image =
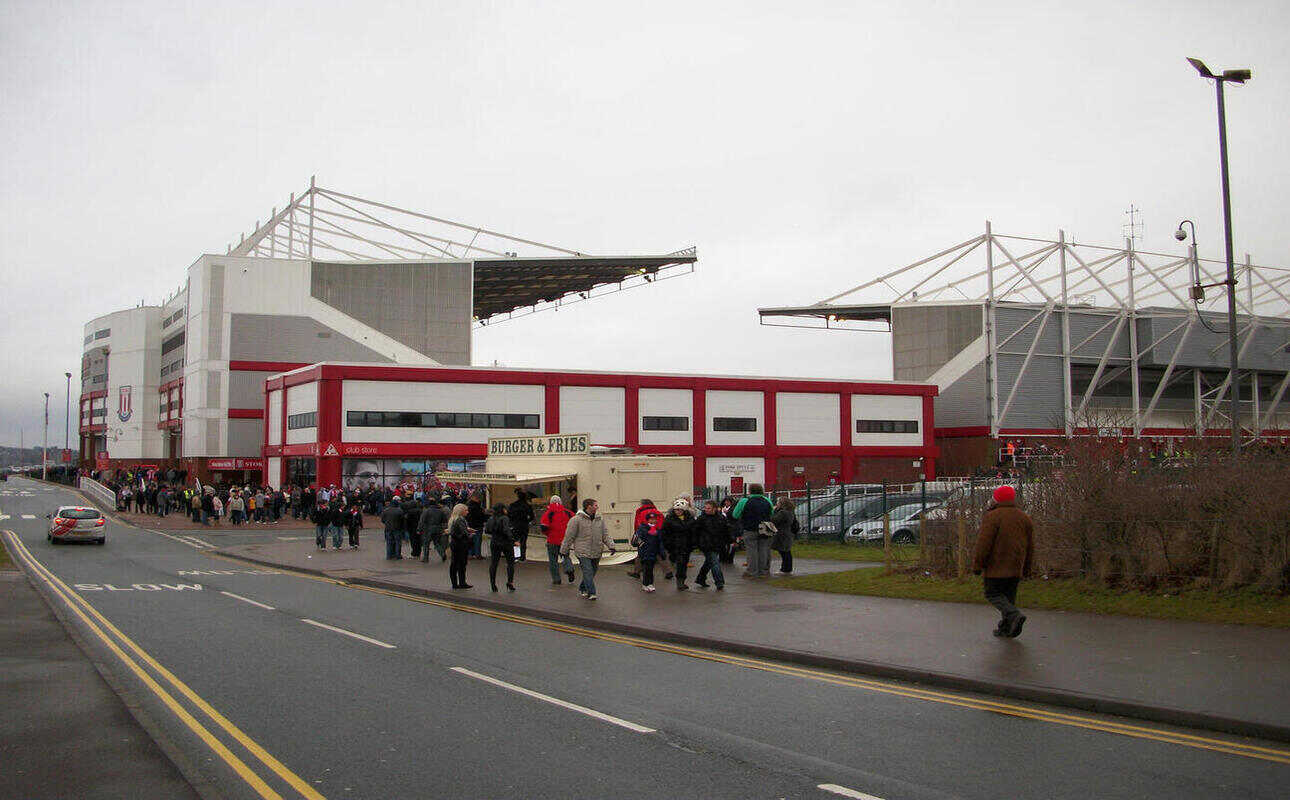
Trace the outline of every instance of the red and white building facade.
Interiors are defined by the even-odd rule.
[[[626,447],[637,453],[693,456],[695,487],[761,483],[782,488],[838,482],[907,481],[935,477],[937,450],[933,437],[935,385],[918,383],[566,371],[321,362],[273,375],[265,381],[263,417],[265,479],[272,485],[291,483],[347,484],[395,483],[483,459],[488,437],[589,432],[595,445]]]

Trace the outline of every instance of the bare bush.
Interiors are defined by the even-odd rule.
[[[1020,503],[1036,522],[1035,571],[1049,576],[1091,578],[1112,587],[1148,589],[1193,586],[1285,593],[1290,590],[1290,458],[1279,452],[1257,451],[1236,458],[1217,450],[1192,453],[1187,457],[1154,461],[1130,446],[1111,440],[1076,440],[1065,452],[1065,463],[1050,474],[1018,484]],[[941,574],[954,574],[970,564],[979,524],[994,485],[984,483],[950,499],[948,518],[924,524],[922,568]]]

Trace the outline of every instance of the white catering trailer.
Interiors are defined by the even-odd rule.
[[[442,482],[477,484],[487,487],[487,505],[514,502],[517,488],[531,493],[535,519],[539,519],[551,496],[557,495],[576,512],[585,498],[596,499],[619,554],[605,559],[605,564],[621,563],[635,557],[630,545],[634,512],[645,497],[665,510],[677,496],[692,494],[693,468],[690,456],[633,454],[622,448],[591,447],[589,433],[489,438],[484,472],[444,472],[435,474]],[[529,546],[541,554],[545,534],[536,525],[529,531]]]

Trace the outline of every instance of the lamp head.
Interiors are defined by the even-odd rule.
[[[1244,83],[1252,78],[1252,72],[1248,69],[1236,69],[1232,70],[1225,70],[1222,75],[1222,80],[1237,83]]]
[[[1197,71],[1202,77],[1209,78],[1213,78],[1215,77],[1209,69],[1200,59],[1189,57],[1186,59]]]
[[[1176,240],[1181,241],[1185,241],[1187,237],[1185,230],[1180,226],[1175,232],[1174,236]]]

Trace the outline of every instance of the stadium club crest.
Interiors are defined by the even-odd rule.
[[[119,387],[117,415],[122,422],[128,421],[132,415],[132,388],[129,384]]]

